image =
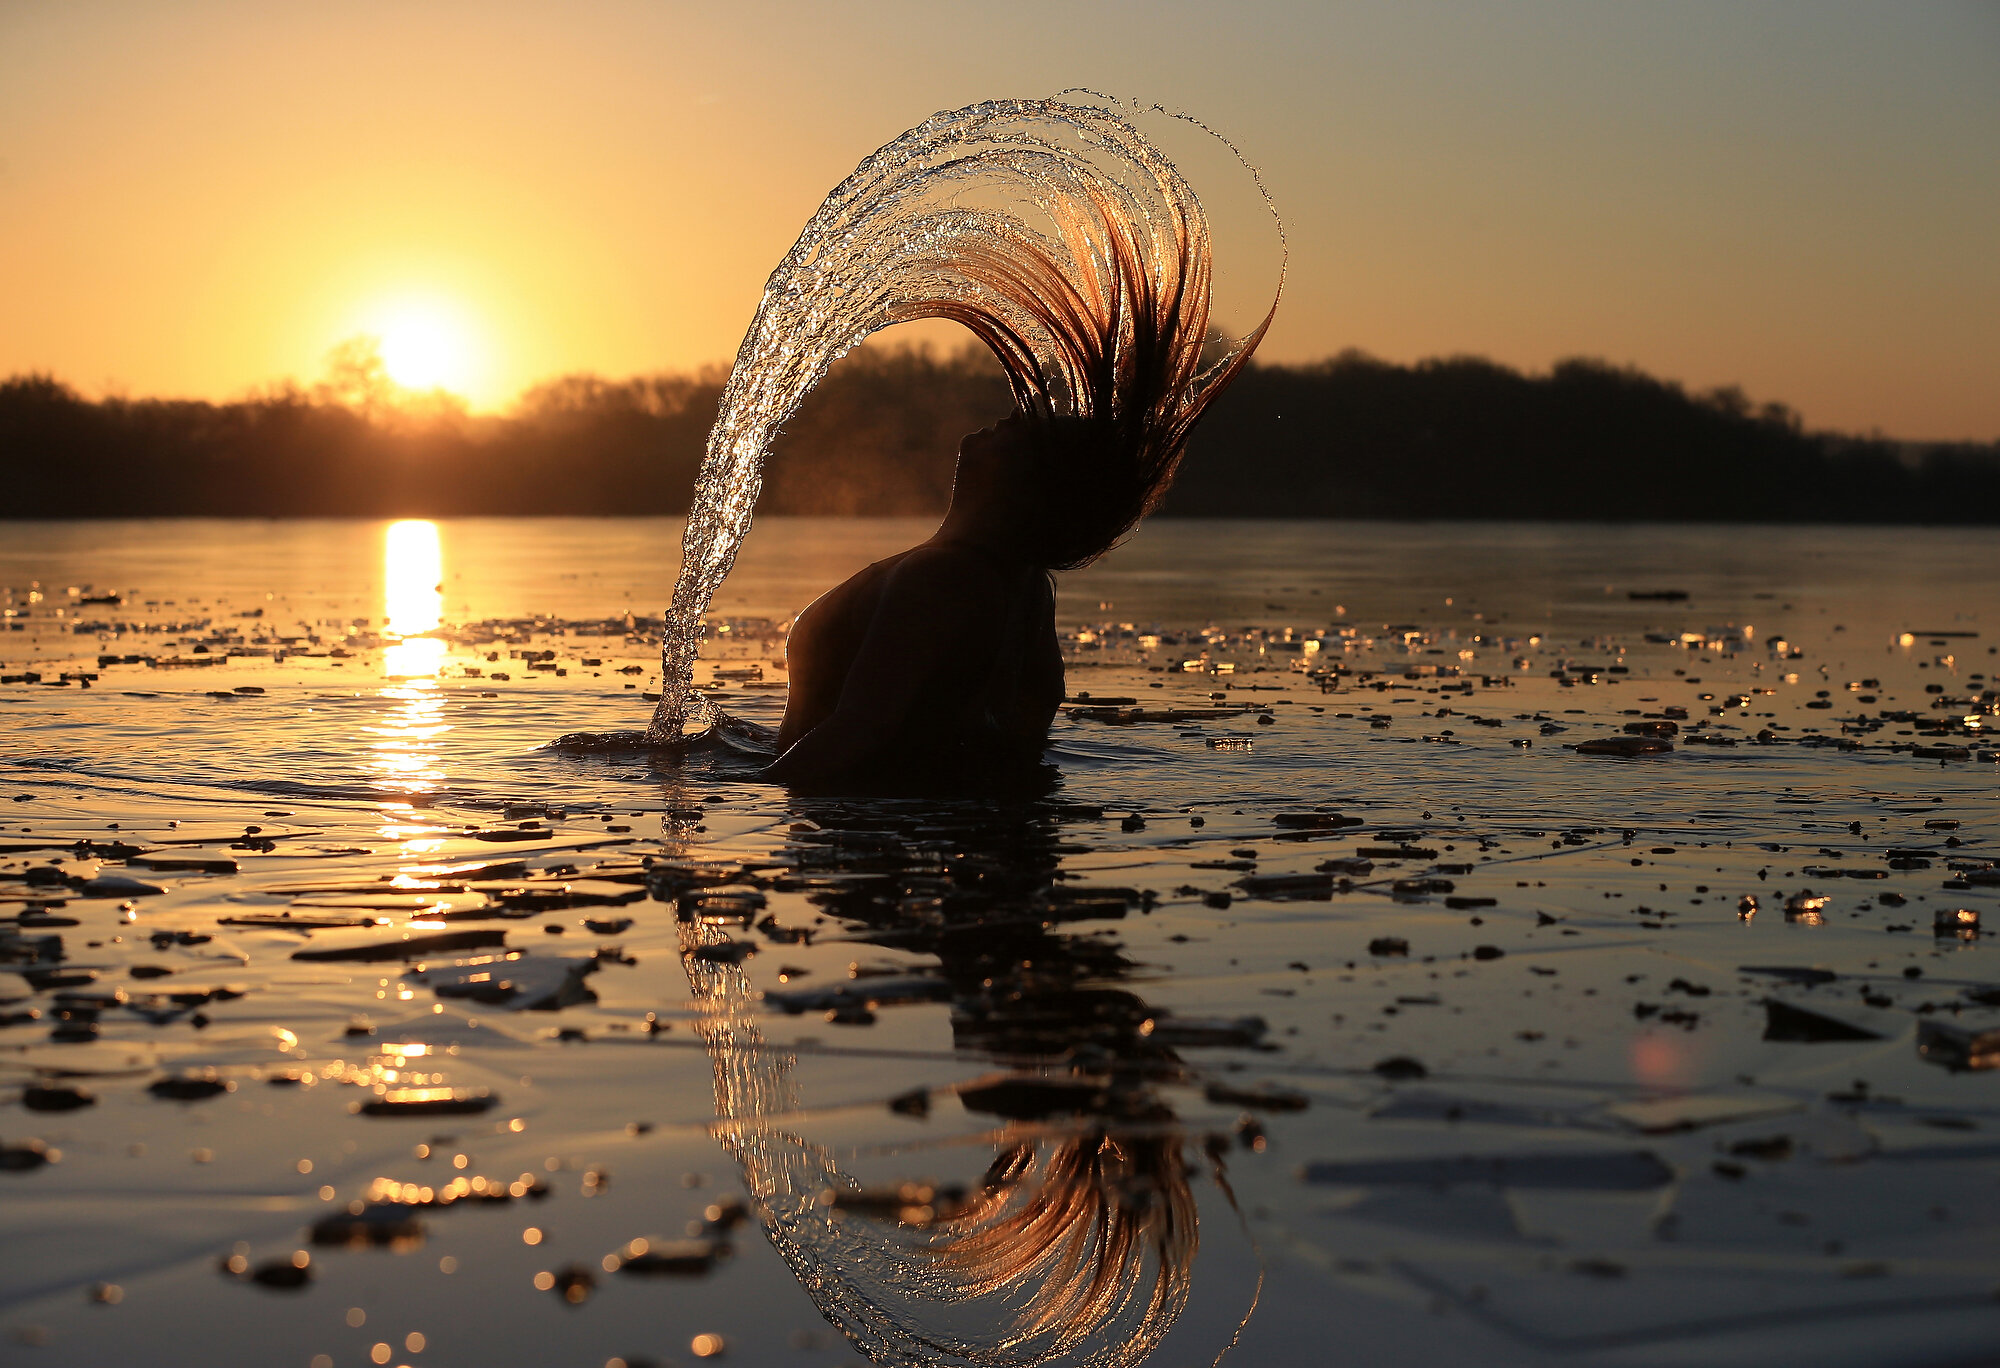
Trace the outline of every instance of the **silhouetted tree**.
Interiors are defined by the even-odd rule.
[[[1916,444],[1805,431],[1796,413],[1727,388],[1697,395],[1632,369],[1576,358],[1535,377],[1471,356],[1399,366],[1350,351],[1317,364],[1249,367],[1203,421],[1165,512],[1186,516],[2000,523],[2000,444]],[[666,514],[685,511],[725,377],[720,370],[616,380],[565,375],[529,390],[506,417],[472,417],[447,396],[397,392],[367,338],[335,349],[322,385],[282,385],[233,403],[114,397],[92,402],[46,373],[0,381],[0,517]],[[937,512],[947,502],[956,440],[1006,412],[1010,399],[996,366],[981,353],[865,346],[835,366],[775,443],[760,509],[771,513],[872,514]]]

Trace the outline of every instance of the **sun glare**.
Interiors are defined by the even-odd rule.
[[[380,338],[380,353],[390,378],[405,389],[426,391],[439,388],[465,396],[478,386],[478,349],[473,331],[455,309],[436,301],[408,301],[382,310],[369,327]]]
[[[442,616],[442,552],[437,524],[422,519],[391,522],[384,534],[385,615],[387,631],[398,639],[385,649],[383,672],[392,679],[436,675],[448,650],[447,642],[427,634],[439,628]]]

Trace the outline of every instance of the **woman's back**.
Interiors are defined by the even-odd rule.
[[[781,753],[837,718],[824,734],[845,741],[838,756],[826,756],[826,773],[863,777],[865,786],[985,788],[1007,781],[1038,762],[1063,691],[1063,668],[1053,620],[1053,591],[1047,572],[980,545],[931,542],[869,566],[801,612],[786,648],[792,688],[778,743]],[[779,776],[811,783],[814,766]]]

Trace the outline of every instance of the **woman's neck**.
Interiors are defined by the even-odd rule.
[[[1033,563],[1017,525],[1010,525],[987,507],[968,508],[955,500],[937,530],[925,544],[933,547],[975,550],[999,559],[1026,564]]]

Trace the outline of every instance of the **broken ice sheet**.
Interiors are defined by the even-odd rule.
[[[441,998],[466,1000],[518,1010],[553,1010],[596,1000],[585,980],[601,966],[599,957],[536,955],[524,952],[509,955],[480,957],[447,966],[430,967],[412,972],[409,980],[429,987]]]
[[[401,1021],[378,1024],[373,1035],[378,1043],[371,1048],[390,1054],[407,1054],[406,1046],[421,1045],[428,1051],[469,1048],[490,1049],[530,1049],[529,1043],[506,1029],[472,1017],[460,1016],[447,1011],[443,1013],[424,1012]]]
[[[1488,1188],[1456,1186],[1447,1188],[1413,1187],[1360,1190],[1323,1212],[1343,1219],[1367,1222],[1417,1234],[1455,1240],[1518,1242],[1522,1237],[1512,1204],[1506,1193]]]
[[[1781,744],[1851,708],[1815,668],[1850,641],[1882,676],[1864,709],[1929,711],[1922,685],[1937,681],[1952,696],[1978,696],[1991,628],[1953,671],[1933,651],[1876,661],[1885,637],[1851,612],[1853,595],[1805,604],[1783,624],[1805,661],[1781,665],[1760,646],[1734,653],[1678,641],[1687,620],[1617,621],[1631,612],[1617,576],[1608,618],[1596,582],[1558,599],[1553,633],[1539,646],[1494,641],[1514,629],[1495,622],[1531,608],[1539,631],[1544,603],[1483,602],[1479,639],[1327,638],[1319,680],[1259,645],[1229,675],[1191,677],[1095,664],[1072,682],[1164,709],[1198,702],[1215,685],[1285,685],[1293,692],[1248,755],[1219,755],[1163,729],[1058,723],[1057,762],[1066,777],[1050,855],[1016,859],[992,811],[958,822],[940,804],[904,824],[856,806],[795,811],[782,795],[696,767],[561,765],[535,750],[550,734],[623,724],[619,696],[591,697],[589,675],[573,668],[561,699],[477,694],[440,680],[441,717],[453,726],[435,738],[452,791],[478,800],[396,815],[393,837],[374,803],[339,788],[373,739],[367,729],[406,705],[355,697],[296,695],[279,682],[254,716],[238,707],[219,724],[172,711],[172,698],[125,704],[118,724],[139,739],[128,759],[106,750],[136,796],[156,790],[158,813],[129,816],[114,784],[68,799],[68,777],[12,769],[32,801],[0,807],[16,827],[57,800],[71,810],[46,826],[99,843],[144,831],[152,847],[169,816],[242,871],[228,879],[68,858],[72,873],[118,871],[169,889],[164,896],[126,901],[76,896],[56,914],[81,920],[45,966],[28,944],[47,933],[29,923],[20,968],[55,967],[92,993],[123,986],[125,1005],[101,1013],[104,1037],[93,1045],[47,1041],[55,990],[0,973],[0,988],[43,1013],[4,1028],[19,1063],[94,1072],[71,1080],[101,1100],[55,1118],[15,1108],[7,1148],[28,1137],[66,1151],[64,1163],[2,1177],[34,1200],[33,1183],[74,1185],[69,1210],[18,1200],[0,1238],[34,1240],[36,1270],[53,1263],[51,1246],[73,1240],[61,1291],[17,1321],[51,1326],[53,1356],[81,1362],[150,1363],[166,1356],[162,1316],[202,1323],[213,1342],[185,1344],[204,1363],[330,1354],[337,1364],[419,1326],[434,1333],[424,1358],[479,1353],[446,1342],[448,1320],[499,1344],[498,1357],[556,1362],[576,1347],[552,1337],[603,1332],[602,1351],[635,1359],[716,1330],[728,1338],[730,1362],[784,1359],[783,1331],[821,1323],[804,1293],[761,1237],[740,1239],[699,1299],[707,1311],[676,1331],[660,1322],[674,1307],[603,1280],[586,1315],[552,1330],[536,1319],[554,1306],[513,1306],[506,1281],[525,1292],[534,1270],[596,1259],[650,1230],[680,1236],[689,1211],[685,1179],[702,1183],[698,1203],[735,1178],[714,1151],[682,1144],[663,1117],[661,1097],[705,1113],[713,1082],[688,1028],[687,985],[671,915],[675,894],[701,884],[758,889],[783,927],[815,929],[814,940],[776,948],[766,935],[723,927],[766,948],[745,966],[751,987],[783,990],[844,981],[849,950],[830,946],[853,934],[927,950],[948,941],[957,963],[944,970],[897,959],[897,972],[949,979],[963,996],[950,1016],[936,1008],[886,1011],[866,1033],[786,1017],[749,997],[747,1012],[820,1041],[798,1052],[799,1106],[919,1095],[934,1105],[928,1121],[875,1105],[842,1113],[839,1149],[887,1148],[1010,1122],[964,1109],[949,1086],[993,1070],[1048,1068],[1040,1052],[1076,1051],[1087,1079],[1173,1055],[1184,1081],[1157,1090],[1187,1124],[1224,1127],[1247,1100],[1202,1102],[1198,1085],[1270,1072],[1312,1093],[1304,1114],[1260,1111],[1270,1147],[1228,1153],[1228,1178],[1252,1213],[1260,1207],[1333,1254],[1323,1266],[1280,1239],[1263,1240],[1273,1276],[1241,1348],[1229,1357],[1290,1368],[1289,1346],[1264,1334],[1331,1317],[1380,1368],[1541,1360],[1730,1365],[1808,1360],[1859,1368],[1882,1362],[1979,1362],[1994,1340],[1990,1204],[1983,1203],[2000,1117],[1977,1102],[1992,1073],[1954,1073],[1924,1061],[1917,1022],[1975,1028],[1988,1019],[1966,984],[2000,981],[1979,969],[1991,941],[1934,941],[1937,908],[1984,907],[1988,890],[1956,866],[1992,853],[1991,768],[1926,765],[1887,750],[1892,721],[1858,754]],[[405,928],[406,914],[424,912],[448,895],[430,884],[490,883],[491,891],[594,881],[660,890],[619,934],[642,968],[603,970],[585,985],[605,994],[558,1023],[593,1038],[682,1048],[567,1048],[502,1006],[436,997],[397,963],[310,966],[288,955],[343,942],[274,925],[237,932],[248,967],[193,957],[210,949],[153,931],[206,934],[221,912],[275,915],[296,897],[384,899],[382,907],[292,908],[297,920],[395,917],[393,928],[350,929],[357,943],[450,928]],[[365,1300],[369,1322],[356,1352],[323,1335],[324,1319],[211,1274],[213,1260],[246,1239],[249,1267],[284,1258],[314,1216],[337,1210],[376,1174],[438,1182],[457,1151],[472,1158],[467,1173],[578,1165],[548,1174],[554,1251],[514,1275],[454,1244],[500,1211],[434,1220],[423,1254],[397,1264]],[[1567,1192],[1487,1183],[1303,1186],[1292,1175],[1299,1160],[1646,1148],[1683,1176],[1656,1190]],[[1188,861],[1259,847],[1254,870],[1341,875],[1360,882],[1376,873],[1458,877],[1466,894],[1498,894],[1499,910],[1342,900],[1173,906]],[[356,1074],[447,1070],[438,1083],[490,1085],[506,1102],[486,1115],[434,1116],[401,1123],[324,1112],[363,1095],[345,1085],[273,1089],[264,1074],[364,1060]],[[1201,1235],[1191,1326],[1203,1299],[1230,1301],[1221,1336],[1155,1354],[1148,1368],[1213,1361],[1255,1285],[1233,1215],[1201,1178]],[[281,801],[209,782],[297,783],[327,850],[372,852],[325,859],[293,840],[273,851],[238,851],[223,839]],[[517,798],[595,837],[604,814],[650,838],[603,853],[616,875],[554,833],[517,843],[465,839]],[[1094,880],[1156,891],[1162,901],[1142,916],[1135,901],[1116,936],[1072,937],[1040,886],[1057,890]],[[1681,753],[1651,760],[1580,757],[1537,735],[1554,718],[1573,742],[1682,709]],[[1379,600],[1464,567],[1465,528],[1438,544],[1405,545],[1407,525],[1377,567],[1348,556]],[[183,1296],[101,1264],[101,1249],[131,1251],[153,1229],[199,1244]],[[1167,1005],[1216,1040],[1248,1040],[1232,1023],[1260,1011],[1269,1022],[1253,1054],[1134,1042],[1137,1024]],[[1762,1040],[1765,996],[1892,1036],[1821,1044]],[[1819,575],[1824,533],[1787,543],[1783,528],[1715,543],[1733,564],[1763,547],[1789,545],[1757,573]],[[89,717],[44,727],[58,693],[17,707],[8,740],[65,754],[91,739]],[[871,1186],[921,1173],[978,1182],[985,1161],[942,1150],[904,1151],[868,1172]],[[1992,551],[1961,542],[1951,552],[1955,611],[1987,610]],[[146,1085],[167,1073],[215,1068],[237,1093],[175,1104],[147,1096]],[[574,950],[589,909],[560,913],[567,938],[544,934],[527,916],[469,922],[508,928],[508,942]],[[1303,831],[1315,844],[1287,847],[1275,816],[1323,808],[1366,816],[1365,826]],[[1433,850],[1479,870],[1360,868],[1358,848]],[[315,1297],[389,1259],[315,1249]],[[177,1184],[228,1181],[258,1193],[270,1210],[171,1198]],[[1786,925],[1776,913],[1801,884],[1836,891],[1820,926]],[[1668,1034],[1632,1017],[1633,1000],[1700,1008],[1698,1030]],[[1593,562],[1663,534],[1622,528],[1607,545],[1579,526],[1562,534]],[[570,1202],[583,1166],[609,1162],[619,1175],[614,1202]],[[184,1009],[148,995],[224,985],[253,991]],[[1882,1138],[1859,1162],[1827,1162],[1860,1144],[1831,1145],[1833,1121]],[[1078,1017],[1074,985],[1121,992],[1110,1018]],[[241,1034],[250,1022],[296,1031],[310,1060]],[[0,878],[6,910],[54,898],[53,886]],[[1406,701],[1395,733],[1333,713]],[[1422,1060],[1429,1077],[1393,1085],[1367,1068],[1376,1061]],[[1444,666],[1459,648],[1479,658],[1450,686],[1405,664]],[[1783,602],[1741,601],[1715,614],[1778,622]],[[1798,1099],[1792,1111],[1741,1113],[1712,1099]],[[128,1296],[115,1312],[85,1299],[92,1282],[111,1278]],[[1777,717],[1702,719],[1736,695]],[[183,1144],[132,1127],[197,1124],[214,1129]],[[1262,996],[1279,965],[1306,962],[1312,972],[1282,977],[1296,997]],[[1454,727],[1464,744],[1445,754],[1412,733]],[[1154,614],[1128,576],[1116,616]],[[1834,714],[1795,711],[1817,686],[1835,691]],[[1546,677],[1572,659],[1598,668],[1567,687]],[[1876,542],[1861,573],[1872,576],[1906,531]],[[1226,653],[1241,644],[1234,627],[1185,656]],[[1117,557],[1146,554],[1148,530],[1092,573],[1121,574]],[[1713,988],[1698,1005],[1667,991],[1675,977]],[[356,745],[327,744],[330,713],[351,722]],[[89,1239],[65,1234],[46,1213],[68,1214],[74,1230],[109,1212]],[[1409,954],[1370,964],[1371,941],[1402,941]],[[452,894],[451,907],[505,913],[482,894]],[[340,1026],[372,1014],[374,1034],[340,1041]],[[1699,529],[1677,528],[1647,553],[1688,545]],[[1569,833],[1593,826],[1597,854],[1578,854]],[[1884,876],[1865,883],[1819,871],[1865,867]],[[1481,599],[1506,600],[1505,575],[1479,584]],[[541,534],[510,524],[508,556]],[[115,1194],[144,1185],[153,1217]],[[1119,835],[1120,818],[1141,811],[1146,835]],[[1341,1259],[1374,1261],[1368,1278],[1341,1274]],[[793,822],[821,827],[824,841],[783,834]],[[1705,598],[1723,596],[1713,577],[1685,581]],[[1690,732],[1741,744],[1732,750],[1688,743]],[[664,1122],[641,1138],[623,1130],[636,1117]],[[1765,910],[1744,923],[1735,913],[1747,893]],[[1869,1278],[1842,1277],[1849,1264],[1890,1268]],[[468,1256],[454,1275],[436,1272],[439,1256]],[[1188,840],[1166,858],[1138,843]],[[426,1162],[410,1146],[451,1136]],[[155,982],[129,973],[157,965],[177,971]],[[976,1011],[993,1010],[996,1026],[967,1031]],[[1976,1341],[1949,1328],[1984,1316]],[[1500,946],[1506,958],[1467,958],[1480,944]],[[1027,928],[1000,930],[1001,916],[1025,913]],[[1938,883],[1962,875],[1970,887],[1940,895]],[[188,1160],[197,1143],[215,1150],[215,1163]],[[1907,869],[1883,853],[1924,851]],[[447,1062],[395,1046],[461,1053]],[[1773,744],[1752,740],[1766,721],[1777,725]],[[1587,943],[1602,954],[1547,959]],[[510,1115],[525,1118],[519,1136],[499,1132]],[[364,663],[349,657],[335,678],[353,678]],[[1460,721],[1483,707],[1497,727]],[[675,1028],[649,1036],[644,1013]],[[380,604],[360,603],[341,617],[373,615]],[[149,1144],[150,1159],[131,1159],[128,1143]],[[133,1010],[168,1011],[156,1028]],[[1399,1005],[1398,997],[1437,999],[1437,1006]],[[291,1166],[302,1157],[319,1166],[308,1176]]]
[[[1398,1091],[1368,1114],[1375,1120],[1422,1121],[1544,1128],[1568,1128],[1588,1126],[1593,1105],[1577,1102],[1539,1104],[1505,1101],[1427,1090]]]
[[[1920,1058],[1954,1071],[2000,1069],[2000,1026],[1966,1027],[1934,1020],[1923,1020],[1918,1023],[1917,1047]]]
[[[1775,1116],[1799,1110],[1803,1104],[1795,1098],[1747,1093],[1710,1093],[1615,1103],[1603,1108],[1603,1114],[1642,1133],[1657,1134],[1699,1129],[1748,1119]]]
[[[1674,1171],[1651,1151],[1640,1150],[1548,1151],[1493,1155],[1463,1155],[1428,1158],[1309,1162],[1301,1167],[1300,1176],[1306,1183],[1337,1186],[1402,1186],[1447,1187],[1461,1185],[1605,1192],[1648,1191],[1666,1186],[1674,1180]]]
[[[1763,1038],[1768,1041],[1795,1043],[1829,1043],[1881,1040],[1884,1033],[1848,1018],[1855,1014],[1851,1009],[1839,1008],[1840,1015],[1772,998],[1765,1001],[1766,1025]]]

